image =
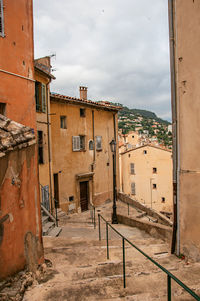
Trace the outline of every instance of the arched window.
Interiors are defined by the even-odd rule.
[[[89,143],[89,150],[94,150],[94,144],[93,140],[90,140]]]

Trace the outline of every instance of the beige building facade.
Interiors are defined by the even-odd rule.
[[[152,208],[158,211],[162,211],[168,213],[172,213],[172,155],[170,151],[159,148],[154,146],[149,145],[145,145],[120,154],[120,188],[121,192],[129,195],[133,198],[142,203],[147,205]]]
[[[185,255],[193,258],[200,261],[200,165],[200,159],[199,155],[200,143],[200,133],[199,129],[200,117],[200,87],[199,83],[200,73],[200,62],[199,58],[200,48],[200,24],[199,20],[200,12],[200,1],[177,0],[173,1],[169,1],[170,46],[171,56],[172,107],[173,117],[173,128],[174,172],[174,201],[175,221],[174,238],[173,242],[176,249],[177,254],[183,253]]]
[[[50,57],[47,56],[34,61],[35,89],[36,114],[37,130],[38,161],[39,167],[39,173],[40,195],[40,199],[43,204],[49,211],[54,208],[54,204],[52,196],[53,194],[52,162],[51,145],[51,130],[50,97],[50,84],[51,80],[55,78],[51,73]]]
[[[87,88],[80,86],[80,98],[76,98],[55,94],[51,94],[51,118],[52,140],[53,168],[54,194],[55,199],[58,200],[59,207],[66,212],[70,212],[83,211],[89,209],[90,205],[98,205],[113,197],[113,170],[112,153],[110,147],[110,143],[113,139],[117,142],[117,133],[118,129],[117,120],[117,113],[119,108],[107,103],[94,102],[87,100]],[[119,184],[118,161],[117,159],[117,186]],[[117,148],[117,157],[118,159],[118,146]]]

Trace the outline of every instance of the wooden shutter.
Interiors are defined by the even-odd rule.
[[[133,195],[137,194],[135,192],[135,183],[133,181],[131,184],[131,194]]]
[[[46,112],[46,85],[44,84],[42,84],[42,112]]]
[[[73,136],[72,139],[72,147],[73,151],[79,151],[80,149],[80,136]]]

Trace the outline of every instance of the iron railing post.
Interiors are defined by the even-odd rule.
[[[95,212],[95,206],[94,208],[94,229],[96,229],[96,225]]]
[[[171,301],[171,278],[168,274],[167,277],[167,283],[168,297],[168,301]]]
[[[98,221],[99,235],[99,241],[101,241],[101,234],[100,221],[100,214],[98,214]]]
[[[129,202],[128,204],[128,216],[129,214]]]
[[[108,236],[108,224],[106,221],[106,233],[107,247],[107,259],[109,259],[109,249]]]
[[[125,241],[123,236],[122,240],[123,254],[123,283],[125,289],[126,287],[126,281],[125,266]]]
[[[58,228],[58,224],[57,211],[57,205],[55,209],[56,217],[56,225]]]

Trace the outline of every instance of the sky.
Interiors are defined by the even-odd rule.
[[[52,59],[53,73],[56,78],[51,84],[51,91],[70,96],[79,97],[79,86],[88,86],[88,98],[95,101],[104,100],[120,103],[131,108],[146,109],[154,112],[163,119],[171,120],[169,48],[168,27],[168,0],[162,0],[61,0],[34,0],[34,36],[35,58],[56,54]]]

